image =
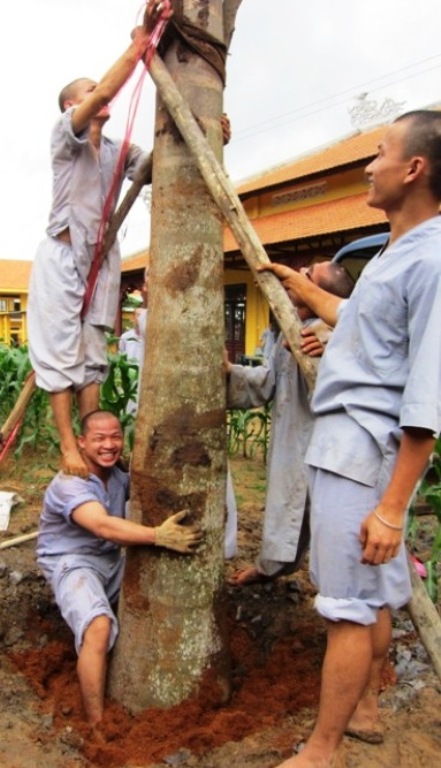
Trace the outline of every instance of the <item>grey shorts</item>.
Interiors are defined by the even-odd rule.
[[[311,578],[319,591],[315,603],[318,612],[331,621],[345,620],[365,625],[375,623],[379,609],[386,606],[395,609],[403,606],[411,597],[411,587],[404,542],[397,556],[388,563],[380,566],[373,566],[360,563],[362,549],[359,539],[361,523],[379,502],[382,492],[379,487],[369,487],[323,470],[308,467],[308,476],[311,498],[311,549],[310,564]]]
[[[74,554],[39,558],[38,563],[45,577],[51,586],[58,606],[63,617],[75,635],[75,647],[78,654],[82,644],[84,633],[92,621],[99,616],[108,616],[111,621],[111,630],[109,642],[109,650],[113,647],[118,633],[118,623],[111,606],[117,599],[122,581],[124,561],[119,553],[113,553],[108,555],[88,556]]]
[[[75,266],[71,246],[52,238],[47,238],[39,247],[32,268],[29,290],[29,300],[27,310],[27,330],[31,363],[36,374],[36,384],[49,392],[59,392],[71,387],[76,391],[92,383],[100,383],[105,380],[107,373],[107,354],[104,327],[90,324],[81,318],[85,287]]]

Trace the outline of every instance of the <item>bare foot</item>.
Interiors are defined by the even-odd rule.
[[[80,453],[77,449],[72,449],[62,451],[62,458],[61,462],[62,470],[65,474],[78,476],[86,478],[89,476],[90,472],[88,467]]]
[[[349,736],[369,744],[381,744],[384,740],[384,728],[379,718],[378,701],[378,696],[371,696],[360,701],[345,730],[345,735]]]
[[[276,576],[268,576],[262,573],[255,567],[251,566],[237,571],[226,581],[232,586],[243,586],[256,583],[266,583],[274,580]]]
[[[374,720],[361,719],[354,716],[349,723],[345,731],[345,735],[369,744],[379,744],[384,742],[384,727],[378,719]]]

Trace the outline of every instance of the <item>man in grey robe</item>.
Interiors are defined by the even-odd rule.
[[[259,407],[272,402],[270,443],[268,453],[267,486],[261,551],[254,566],[249,566],[234,573],[229,582],[237,586],[263,581],[294,572],[301,563],[309,544],[309,526],[307,481],[304,458],[312,430],[312,420],[307,385],[294,357],[286,346],[283,335],[279,335],[267,364],[255,367],[227,364],[227,404],[229,408],[245,409]],[[327,262],[318,262],[303,271],[319,286],[343,298],[349,297],[353,287],[353,281],[341,266]],[[304,325],[303,351],[314,356],[321,355],[331,330],[305,305],[297,305],[297,312]]]

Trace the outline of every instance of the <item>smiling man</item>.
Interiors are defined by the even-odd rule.
[[[312,401],[315,424],[306,456],[311,503],[311,575],[318,589],[316,608],[326,621],[328,636],[317,723],[302,752],[281,764],[279,768],[334,768],[343,733],[374,743],[384,739],[378,704],[379,680],[391,637],[390,609],[401,607],[409,600],[411,593],[404,541],[406,511],[418,480],[424,472],[441,426],[441,216],[441,112],[424,110],[407,113],[386,128],[375,159],[365,168],[369,185],[367,204],[385,211],[390,224],[390,242],[367,264],[345,309],[306,278],[279,264],[269,268],[323,318],[323,308],[329,323],[339,318],[322,360]]]
[[[87,719],[93,727],[102,719],[107,661],[107,654],[114,644],[118,630],[117,620],[111,606],[117,599],[122,578],[124,561],[121,555],[121,546],[161,546],[182,553],[191,553],[200,542],[202,534],[197,526],[184,526],[180,523],[187,513],[179,512],[171,516],[160,526],[153,528],[124,519],[129,490],[129,476],[116,465],[123,449],[123,433],[119,420],[107,411],[95,411],[84,417],[78,444],[89,473],[85,478],[58,473],[47,488],[41,515],[37,551],[38,564],[54,593],[56,601],[64,618],[74,633],[78,657],[77,670]]]

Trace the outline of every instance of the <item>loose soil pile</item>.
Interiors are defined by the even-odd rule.
[[[233,695],[228,705],[220,707],[207,700],[194,699],[167,711],[147,710],[133,717],[112,701],[108,703],[102,728],[92,735],[84,721],[75,670],[76,661],[70,631],[66,628],[34,561],[34,541],[0,552],[0,645],[1,649],[0,766],[7,768],[92,768],[97,765],[118,768],[158,768],[163,765],[202,768],[271,768],[279,763],[304,741],[313,726],[319,695],[320,671],[325,645],[324,627],[313,608],[314,591],[308,580],[307,564],[297,573],[273,583],[228,588],[228,617],[233,677]],[[394,616],[394,638],[389,667],[385,670],[382,700],[386,737],[383,745],[366,745],[347,738],[344,744],[348,768],[417,767],[441,765],[441,687],[405,611]],[[259,549],[264,498],[264,469],[261,460],[233,459],[231,463],[239,506],[239,555],[227,565],[227,573],[253,561]],[[35,529],[41,500],[41,490],[52,473],[44,468],[32,473],[28,464],[9,458],[0,468],[0,489],[18,492],[24,501],[12,511],[9,529],[0,540]]]

